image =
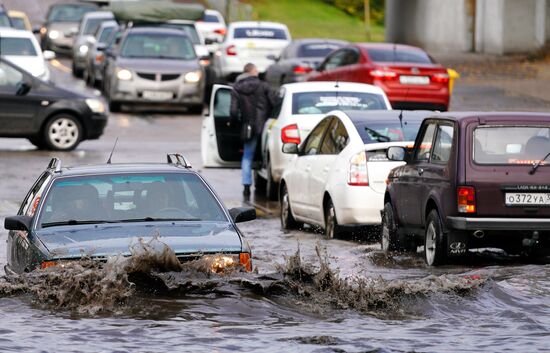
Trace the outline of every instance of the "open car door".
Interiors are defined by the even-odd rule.
[[[203,118],[201,137],[201,154],[204,167],[218,167],[239,168],[243,152],[243,145],[240,138],[241,128],[241,122],[231,118],[230,113],[231,102],[232,96],[231,95],[232,87],[224,85],[217,84],[213,86],[208,115]]]

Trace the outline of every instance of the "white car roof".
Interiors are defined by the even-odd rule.
[[[261,21],[240,21],[238,22],[231,22],[229,26],[233,28],[244,27],[273,27],[288,30],[287,26],[284,24],[275,22]]]
[[[0,27],[0,37],[22,38],[31,38],[35,39],[34,35],[32,32],[25,30],[20,30],[7,27]]]
[[[385,96],[384,91],[380,87],[373,85],[361,83],[345,82],[319,81],[312,81],[308,82],[303,82],[284,84],[283,86],[287,92],[292,93],[302,92],[321,91],[334,91],[336,88],[336,83],[338,86],[338,90],[345,91],[353,91],[369,93],[378,94]]]
[[[223,17],[219,11],[212,9],[206,9],[205,12],[205,14],[207,14],[219,16]]]

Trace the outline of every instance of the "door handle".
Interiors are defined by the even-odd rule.
[[[417,170],[419,175],[421,176],[424,172],[424,169],[422,168],[418,168]]]

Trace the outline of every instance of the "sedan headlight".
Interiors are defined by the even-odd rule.
[[[81,55],[85,55],[88,51],[89,49],[87,45],[81,45],[78,50]]]
[[[184,77],[185,82],[190,83],[196,83],[200,81],[202,75],[201,71],[192,71],[185,74]]]
[[[59,38],[60,34],[60,32],[56,30],[51,30],[53,31],[50,31],[48,35],[50,39],[54,40],[58,38]]]
[[[86,103],[92,112],[98,114],[105,113],[105,106],[100,100],[92,98],[90,98],[85,100]]]
[[[116,75],[119,80],[131,80],[133,76],[131,72],[132,71],[130,71],[126,69],[117,69]]]

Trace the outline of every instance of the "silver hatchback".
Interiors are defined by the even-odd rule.
[[[195,52],[192,42],[182,30],[156,27],[135,27],[128,29],[116,43],[106,51],[107,58],[105,84],[104,89],[112,112],[118,111],[122,103],[157,103],[180,104],[187,107],[189,111],[196,113],[202,111],[205,79],[204,71]]]

